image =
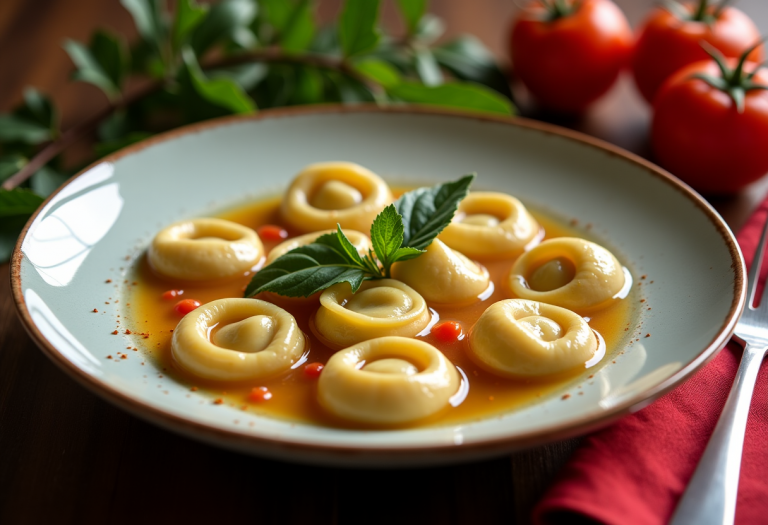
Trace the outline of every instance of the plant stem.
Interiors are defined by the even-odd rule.
[[[49,142],[19,171],[3,182],[2,189],[11,190],[23,183],[46,164],[70,146],[82,139],[98,127],[100,123],[118,109],[126,107],[163,88],[163,83],[158,81],[128,96],[123,97],[118,101],[110,103],[106,108],[87,120],[70,128],[53,141]],[[202,64],[203,69],[208,70],[256,62],[279,63],[302,65],[335,71],[363,83],[376,94],[381,94],[382,87],[360,74],[346,60],[315,54],[288,54],[277,48],[266,48],[220,58]]]
[[[697,8],[692,20],[697,21],[703,21],[705,18],[708,5],[708,0],[700,0]]]

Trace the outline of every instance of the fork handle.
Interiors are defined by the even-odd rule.
[[[743,445],[748,415],[755,383],[762,360],[768,348],[763,345],[755,346],[747,343],[733,384],[722,412],[712,435],[698,466],[673,515],[670,525],[720,525],[733,524],[734,520]]]

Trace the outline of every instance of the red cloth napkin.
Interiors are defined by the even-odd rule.
[[[533,522],[537,525],[592,523],[631,525],[656,525],[668,522],[704,450],[730,390],[742,353],[739,346],[731,342],[709,363],[685,383],[646,408],[587,438],[559,474],[556,481],[533,511]],[[750,410],[742,461],[736,515],[736,524],[768,523],[768,359],[761,367]],[[753,215],[737,237],[749,269],[768,211],[768,198]],[[763,278],[768,271],[764,267]]]

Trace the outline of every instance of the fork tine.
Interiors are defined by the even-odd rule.
[[[748,273],[748,284],[747,307],[754,310],[754,303],[760,271],[762,266],[764,252],[768,230],[768,220],[766,220],[763,227],[759,243],[751,266]],[[761,298],[761,304],[763,304],[766,299],[766,292],[768,292],[768,286],[767,286]]]

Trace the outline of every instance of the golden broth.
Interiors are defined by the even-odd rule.
[[[134,269],[125,314],[131,331],[148,335],[144,349],[162,370],[177,381],[210,396],[212,403],[229,405],[247,411],[290,420],[336,427],[363,428],[364,425],[339,420],[324,412],[316,402],[316,380],[305,376],[303,365],[316,362],[325,363],[335,351],[323,345],[310,327],[311,317],[320,305],[317,297],[307,301],[262,294],[259,298],[266,299],[288,310],[295,318],[307,338],[309,352],[306,359],[289,372],[271,379],[236,383],[205,380],[185,372],[175,363],[171,354],[171,339],[173,330],[182,316],[173,309],[179,299],[196,299],[202,304],[225,297],[242,297],[251,275],[220,283],[184,283],[156,275],[149,266],[146,257],[142,257]],[[461,370],[466,378],[463,388],[469,387],[466,396],[460,403],[414,425],[419,426],[463,422],[485,418],[520,407],[555,393],[562,394],[569,387],[594,372],[595,368],[578,370],[545,379],[504,379],[484,371],[467,357],[468,338],[449,344],[438,341],[431,334],[420,338],[436,347]],[[627,298],[591,316],[589,325],[604,337],[607,351],[599,366],[610,359],[632,331],[637,314],[631,306],[637,303],[634,289]],[[444,306],[430,307],[443,320],[458,320],[466,333],[489,305],[497,301],[508,298],[503,283],[513,260],[484,262],[496,289],[486,300],[458,307]],[[278,210],[280,197],[263,200],[225,213],[219,217],[256,229],[265,224],[281,224]],[[570,236],[585,238],[585,234],[533,210],[529,210],[544,228],[547,238]],[[249,395],[254,387],[267,387],[272,394],[271,399],[259,402],[249,400]],[[171,289],[183,289],[183,295],[171,300],[162,299],[163,292]],[[264,243],[266,253],[281,241]]]

